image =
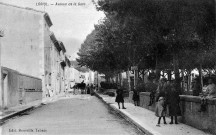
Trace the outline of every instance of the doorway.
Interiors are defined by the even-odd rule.
[[[2,99],[3,103],[2,106],[5,110],[7,108],[8,102],[8,72],[4,71],[3,70],[2,79],[2,89],[3,87],[2,92]]]

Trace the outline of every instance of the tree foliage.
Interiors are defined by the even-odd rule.
[[[102,11],[106,14],[106,18],[97,25],[95,25],[95,30],[89,35],[87,37],[78,54],[80,56],[77,60],[81,65],[85,65],[94,70],[107,74],[113,74],[125,70],[131,66],[136,65],[144,69],[154,69],[156,68],[161,70],[172,69],[191,69],[199,67],[200,63],[204,67],[214,67],[215,63],[214,61],[215,57],[215,9],[214,0],[207,1],[201,0],[99,0],[96,4],[96,8]]]

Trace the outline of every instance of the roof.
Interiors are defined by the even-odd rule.
[[[64,53],[66,52],[66,50],[64,46],[63,42],[59,41],[59,44],[61,48]]]
[[[45,13],[44,15],[44,19],[45,19],[49,27],[51,27],[53,24],[48,14],[49,13]]]
[[[34,78],[40,80],[42,80],[40,78],[33,76],[22,73],[21,73],[18,71],[7,67],[1,66],[2,70],[5,70],[9,72],[14,72],[20,75],[25,76],[32,78]]]
[[[60,53],[61,49],[61,48],[58,41],[55,36],[53,32],[51,32],[50,37],[51,40],[56,48]]]
[[[36,12],[44,15],[44,18],[47,23],[50,28],[53,24],[47,12],[42,11],[27,7],[22,7],[14,5],[1,2],[0,1],[0,5],[2,5],[16,8],[30,11]]]

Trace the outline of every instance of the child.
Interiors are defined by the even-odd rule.
[[[155,114],[158,118],[159,116],[158,122],[156,126],[160,126],[160,122],[162,116],[163,117],[164,123],[165,124],[167,124],[165,119],[166,111],[165,107],[164,106],[164,98],[163,97],[159,97],[159,99],[156,106]]]

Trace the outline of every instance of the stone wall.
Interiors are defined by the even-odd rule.
[[[4,67],[2,67],[2,73],[4,77],[2,81],[4,88],[3,86],[3,91],[2,98],[3,104],[1,107],[6,109],[7,108],[14,107],[20,104],[26,104],[33,101],[42,99],[42,83],[41,79],[34,77],[28,75],[22,74],[14,70]]]
[[[181,106],[183,115],[182,118],[182,122],[186,124],[190,125],[194,127],[202,130],[211,132],[215,134],[216,134],[216,99],[210,99],[206,102],[208,102],[207,109],[208,110],[204,112],[200,112],[198,111],[200,108],[200,97],[196,96],[193,96],[181,95]]]
[[[200,97],[196,96],[182,95],[180,95],[181,100],[180,107],[181,105],[182,117],[179,117],[179,121],[186,124],[201,130],[213,133],[214,134],[216,134],[216,99],[209,99],[207,102],[207,111],[205,112],[199,112],[200,106]],[[150,98],[150,93],[148,92],[141,92],[140,95],[140,106],[149,110],[154,111],[155,109],[155,102],[153,105],[149,106],[148,106]],[[129,95],[129,100],[132,104],[133,103],[132,96],[133,96],[133,92],[130,92]]]
[[[152,111],[156,110],[155,109],[155,104],[154,102],[151,106],[147,106],[149,105],[150,97],[150,93],[148,92],[140,92],[139,97],[140,95],[140,103],[139,103],[141,107],[148,109]],[[133,91],[130,91],[129,94],[129,99],[130,103],[134,103],[132,99],[133,95]]]
[[[42,91],[26,91],[25,94],[25,102],[28,103],[39,100],[42,100]]]
[[[37,100],[41,100],[42,98],[42,80],[38,78],[30,76],[23,74],[19,74],[19,81],[18,79],[19,87],[19,103],[22,104],[26,104],[33,101]]]
[[[11,107],[15,106],[19,104],[19,82],[18,84],[19,77],[19,73],[17,71],[13,70],[3,67],[2,68],[2,76],[4,76],[2,80],[3,87],[2,88],[2,95],[1,99],[3,103],[1,107],[5,109]]]
[[[147,109],[152,110],[150,111],[155,111],[155,102],[150,106],[148,106],[150,101],[150,93],[148,92],[141,92],[140,95],[140,106]]]

